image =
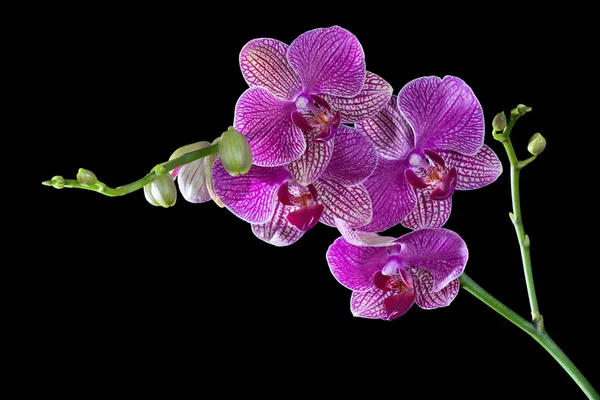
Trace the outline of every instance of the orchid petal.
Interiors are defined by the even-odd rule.
[[[303,132],[306,142],[306,151],[296,160],[286,166],[298,183],[305,186],[314,182],[321,176],[327,167],[334,151],[334,141],[319,141],[315,140],[320,131],[312,130]]]
[[[347,186],[352,186],[363,182],[372,174],[376,167],[377,163],[377,156],[369,139],[355,129],[344,126],[340,126],[333,140],[334,144],[332,156],[326,169],[323,174],[323,178],[334,181]]]
[[[358,95],[351,97],[342,97],[324,94],[323,98],[333,109],[341,111],[341,123],[354,123],[366,119],[374,117],[390,100],[392,89],[391,85],[379,76],[371,72],[367,71],[364,85]]]
[[[396,160],[406,158],[414,147],[414,138],[413,129],[396,106],[396,96],[392,96],[390,101],[383,107],[381,111],[371,118],[357,122],[355,126],[358,130],[364,133],[373,143],[375,149],[381,157],[390,160]]]
[[[439,151],[440,156],[444,159],[448,168],[456,168],[458,176],[455,189],[459,190],[468,190],[477,189],[490,184],[496,180],[501,174],[503,169],[500,161],[494,151],[485,144],[474,156],[467,156],[454,152]]]
[[[438,228],[439,229],[423,229],[412,232],[402,236],[395,242],[402,245],[400,253],[400,256],[404,262],[412,267],[422,268],[432,273],[434,281],[433,290],[438,291],[447,285],[450,281],[459,277],[463,272],[468,259],[468,250],[465,242],[459,235],[452,231]],[[411,270],[414,276],[414,271]],[[413,282],[415,278],[413,275]]]
[[[309,31],[299,36],[290,46],[287,54],[290,64],[300,77],[304,90],[310,94],[329,94],[337,96],[352,97],[357,95],[363,87],[366,73],[363,49],[356,37],[348,31],[338,26],[327,28],[320,28]]]
[[[405,85],[398,94],[398,106],[402,113],[413,127],[415,134],[415,148],[424,149],[456,151],[463,154],[474,155],[484,143],[484,119],[481,105],[470,87],[461,79],[451,76],[447,76],[442,79],[434,76],[417,78]]]
[[[351,228],[349,224],[343,220],[335,218],[335,224],[345,240],[349,243],[355,246],[366,246],[381,247],[388,246],[397,240],[396,238],[387,236],[381,236],[372,232],[364,232]]]
[[[265,88],[256,87],[246,90],[239,99],[236,105],[235,113],[234,128],[243,133],[246,137],[253,154],[253,164],[260,166],[272,167],[289,163],[300,157],[306,149],[306,145],[302,131],[291,121],[291,114],[295,108],[294,104],[278,99]]]
[[[252,224],[252,232],[260,239],[278,247],[287,246],[294,243],[301,238],[304,233],[289,223],[286,217],[289,213],[294,211],[298,207],[287,206],[277,203],[273,217],[268,221],[262,224]]]
[[[357,186],[349,187],[344,186],[332,180],[321,179],[314,184],[314,186],[318,194],[316,202],[325,206],[325,209],[321,217],[321,222],[330,226],[335,227],[335,217],[347,221],[351,226],[355,227],[364,225],[371,221],[372,211],[371,201],[367,191],[362,184]]]
[[[351,299],[351,310],[354,316],[372,319],[378,319],[389,320],[394,319],[402,315],[414,304],[415,294],[411,292],[405,293],[400,293],[393,291],[383,291],[376,288],[367,292],[353,292]],[[394,297],[391,301],[387,299]]]
[[[314,205],[306,207],[301,207],[289,213],[287,216],[288,223],[289,222],[299,230],[304,232],[312,228],[319,221],[324,209],[324,205]]]
[[[277,202],[277,193],[281,185],[290,178],[289,172],[283,167],[268,168],[252,166],[247,174],[232,177],[224,168],[219,158],[213,166],[213,181],[215,192],[225,206],[237,216],[245,221],[252,223],[264,223],[272,218]]]
[[[404,176],[404,172],[407,164],[405,160],[395,161],[391,161],[379,158],[377,168],[364,184],[371,198],[373,210],[373,217],[371,221],[368,225],[360,227],[360,231],[380,232],[399,224],[415,208],[416,200],[415,190],[409,185]]]
[[[327,251],[326,258],[331,272],[338,282],[347,288],[357,291],[369,291],[374,287],[373,278],[376,272],[380,272],[387,260],[388,256],[385,247],[365,247],[355,246],[349,243],[342,237],[334,241]]]
[[[416,302],[418,306],[424,309],[432,309],[449,306],[457,295],[460,287],[458,279],[451,280],[445,287],[438,291],[433,290],[434,282],[433,275],[429,272],[423,269],[418,269],[418,272],[413,273],[414,288],[416,295]]]
[[[242,49],[239,57],[240,67],[244,78],[250,87],[263,87],[282,100],[294,100],[297,95],[301,92],[301,83],[299,78],[288,62],[287,57],[288,45],[275,39],[265,38],[250,40]]]
[[[207,179],[212,179],[211,174],[211,169],[206,167],[206,157],[184,165],[179,169],[177,182],[182,195],[188,202],[195,203],[201,203],[206,202],[212,199],[208,187]]]
[[[450,216],[452,205],[452,197],[442,200],[432,200],[431,195],[434,189],[431,185],[429,188],[415,190],[416,196],[416,205],[408,215],[401,222],[404,227],[415,230],[425,228],[438,228],[444,225]]]

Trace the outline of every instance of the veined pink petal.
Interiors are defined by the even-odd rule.
[[[219,158],[213,165],[213,181],[215,192],[226,207],[241,219],[251,223],[263,223],[268,221],[272,218],[277,202],[277,192],[280,186],[291,177],[289,173],[284,167],[267,168],[252,166],[247,174],[232,177],[224,168]]]
[[[192,203],[201,203],[206,202],[212,199],[209,192],[207,182],[207,178],[210,178],[206,175],[207,171],[205,161],[206,157],[184,165],[179,169],[177,182],[182,196],[188,201]],[[208,171],[210,174],[210,169]]]
[[[285,206],[278,202],[277,203],[273,217],[268,221],[262,224],[252,224],[252,230],[256,237],[266,242],[279,247],[286,246],[294,243],[301,238],[304,232],[299,230],[290,224],[286,218],[288,214],[296,209],[298,207],[289,206]]]
[[[413,305],[415,298],[415,294],[411,292],[401,294],[394,291],[383,291],[376,288],[367,292],[353,292],[351,298],[351,310],[354,316],[372,319],[378,319],[389,320],[394,319],[404,314]],[[393,299],[387,300],[393,297]]]
[[[465,242],[459,235],[452,231],[445,229],[421,229],[402,236],[395,242],[401,244],[400,256],[404,262],[414,268],[422,268],[428,271],[432,274],[434,282],[433,287],[433,291],[439,291],[451,281],[459,277],[463,272],[468,260],[468,250]],[[419,270],[411,271],[413,274]]]
[[[296,160],[287,165],[288,169],[297,182],[305,186],[319,179],[327,167],[334,151],[334,140],[324,141],[319,141],[315,140],[316,136],[321,132],[318,130],[303,131],[306,142],[306,151]]]
[[[325,206],[325,209],[321,217],[321,222],[327,225],[335,227],[335,218],[341,219],[347,222],[354,227],[365,225],[371,220],[372,214],[372,210],[371,201],[367,192],[362,184],[351,187],[344,186],[334,181],[321,179],[314,184],[318,196],[316,202]]]
[[[366,70],[363,49],[356,37],[348,31],[338,26],[326,28],[319,28],[304,33],[292,42],[288,50],[288,59],[293,69],[297,72],[301,79],[304,91],[313,94],[328,94],[346,97],[356,96],[362,88],[365,81]]]
[[[400,110],[412,126],[415,134],[415,148],[453,151],[468,155],[474,155],[484,143],[484,119],[481,105],[470,87],[463,81],[457,77],[447,76],[442,79],[435,76],[429,76],[416,79],[406,84],[400,91],[398,95],[398,106]]]
[[[377,156],[369,139],[365,136],[355,129],[341,125],[335,135],[333,153],[326,169],[323,174],[323,178],[334,181],[347,186],[352,186],[363,182],[372,174],[376,167],[377,163]]]
[[[351,97],[342,97],[325,94],[322,96],[332,109],[340,111],[342,123],[354,123],[366,119],[374,117],[390,100],[392,89],[391,85],[379,76],[371,72],[367,71],[364,85],[358,95]]]
[[[416,196],[416,205],[408,215],[401,222],[403,226],[414,230],[426,228],[438,228],[443,226],[450,216],[452,205],[452,197],[442,200],[431,200],[431,194],[434,189],[432,185],[428,188],[415,190]]]
[[[406,160],[391,161],[379,158],[377,167],[371,176],[365,181],[364,185],[368,192],[371,198],[373,210],[373,217],[370,224],[360,227],[360,231],[377,232],[381,232],[398,224],[409,215],[416,205],[416,198],[415,191],[407,182],[404,176],[404,171],[406,167]]]
[[[239,59],[241,71],[246,81],[250,87],[263,87],[282,100],[294,100],[297,95],[301,92],[301,83],[298,76],[289,64],[287,57],[288,45],[275,39],[264,38],[249,41],[241,50]]]
[[[468,190],[477,189],[490,184],[496,180],[502,172],[502,164],[493,150],[485,145],[473,156],[466,156],[455,152],[443,151],[437,152],[445,160],[447,169],[456,168],[458,175],[456,186],[456,190]]]
[[[389,102],[376,114],[370,118],[360,121],[355,124],[356,129],[364,133],[373,143],[375,149],[381,157],[390,160],[396,160],[406,158],[414,147],[414,138],[413,129],[398,109],[396,103],[396,96],[392,96]]]
[[[235,111],[234,127],[245,135],[253,154],[253,164],[260,166],[271,167],[287,164],[299,158],[304,152],[306,148],[305,140],[301,130],[291,121],[291,113],[296,109],[292,102],[284,101],[277,98],[266,89],[256,86],[245,91],[238,100]]]
[[[397,238],[386,236],[381,236],[372,232],[365,232],[351,228],[347,222],[338,218],[335,218],[335,223],[343,238],[350,244],[357,246],[364,246],[383,247],[388,246],[395,242]]]
[[[439,291],[434,291],[433,286],[434,280],[432,274],[423,269],[419,269],[417,273],[413,273],[414,288],[416,295],[416,302],[418,306],[424,309],[432,309],[449,306],[458,294],[460,286],[457,278],[451,281]]]
[[[347,288],[357,291],[368,291],[374,288],[373,277],[376,272],[380,272],[387,261],[388,257],[387,250],[383,247],[376,247],[356,246],[349,243],[341,236],[329,247],[326,256],[329,267],[331,272],[338,282]]]

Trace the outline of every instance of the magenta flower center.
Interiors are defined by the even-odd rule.
[[[296,109],[291,115],[293,123],[300,129],[305,131],[314,130],[320,131],[314,139],[316,141],[326,141],[330,140],[338,129],[341,123],[341,116],[340,111],[333,112],[327,102],[318,95],[303,93],[297,96],[294,102]]]
[[[295,210],[290,212],[285,218],[298,229],[302,231],[306,231],[313,227],[319,220],[324,210],[324,206],[316,203],[317,193],[315,187],[311,184],[306,187],[298,184],[293,180],[290,179],[279,187],[278,194],[278,198],[281,204],[288,206],[292,206],[296,208]]]
[[[410,185],[418,189],[422,189],[433,186],[434,188],[430,196],[432,200],[444,200],[452,196],[456,185],[457,177],[457,171],[455,167],[448,170],[443,159],[440,155],[433,151],[426,149],[422,151],[414,150],[408,157],[408,167],[405,171],[405,178]]]

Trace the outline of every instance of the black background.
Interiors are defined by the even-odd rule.
[[[232,123],[235,101],[247,87],[238,68],[238,51],[251,38],[272,37],[289,43],[305,30],[338,24],[354,32],[364,47],[368,68],[393,84],[395,94],[408,81],[423,75],[456,75],[468,82],[482,103],[488,128],[494,115],[524,102],[534,110],[519,121],[512,135],[519,158],[527,157],[526,142],[538,130],[548,139],[548,149],[522,173],[522,203],[525,227],[530,237],[539,304],[550,334],[598,389],[597,317],[595,235],[583,229],[594,225],[596,197],[590,193],[597,181],[591,140],[597,117],[583,112],[581,99],[594,78],[587,75],[592,51],[586,25],[558,11],[550,16],[525,15],[515,5],[477,16],[449,10],[371,10],[367,3],[346,17],[321,3],[307,8],[298,3],[296,12],[267,12],[259,6],[242,9],[229,4],[225,9],[101,8],[36,10],[27,49],[30,113],[24,123],[24,137],[35,149],[29,229],[21,239],[34,245],[20,254],[27,284],[18,298],[26,305],[27,371],[36,383],[26,387],[85,398],[94,393],[152,393],[163,385],[169,398],[188,388],[200,395],[208,393],[290,397],[304,391],[315,397],[322,393],[431,398],[446,396],[470,399],[507,398],[585,398],[568,376],[536,342],[466,292],[461,292],[450,307],[429,312],[415,307],[395,322],[354,319],[349,310],[350,293],[329,274],[324,252],[339,233],[320,224],[289,248],[275,248],[253,237],[249,225],[211,203],[194,205],[180,197],[174,209],[151,207],[140,192],[116,199],[84,191],[43,187],[40,182],[58,174],[73,179],[80,166],[94,171],[100,180],[113,187],[138,179],[182,145],[219,136]],[[502,146],[487,131],[486,141],[501,157],[506,171],[495,184],[472,192],[456,192],[448,227],[462,235],[470,249],[467,273],[483,287],[525,318],[529,312],[517,241],[508,214],[510,207],[508,163]],[[392,231],[396,236],[408,232],[399,226]]]

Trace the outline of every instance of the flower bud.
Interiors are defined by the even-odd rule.
[[[96,175],[92,172],[88,170],[81,168],[80,168],[76,177],[79,183],[86,185],[94,185],[97,181]]]
[[[492,122],[492,126],[494,130],[498,131],[502,131],[506,128],[507,124],[506,116],[504,112],[502,112],[497,114],[494,118]]]
[[[231,127],[227,131],[223,133],[219,142],[219,155],[224,167],[230,175],[235,176],[242,174],[246,174],[250,169],[252,162],[252,153],[246,138],[243,134]]]
[[[517,116],[522,116],[524,115],[528,112],[532,111],[532,107],[528,107],[522,104],[519,104],[515,109],[511,110],[511,114]]]
[[[173,178],[169,173],[155,177],[153,181],[145,186],[144,187],[144,195],[149,203],[155,206],[161,206],[165,208],[171,207],[176,203],[177,197],[177,190]]]
[[[57,189],[63,189],[66,183],[65,179],[61,176],[55,176],[51,179],[50,184],[50,185]]]
[[[529,141],[527,148],[529,152],[533,155],[537,156],[543,152],[546,146],[546,139],[539,133],[535,133],[531,138]]]

